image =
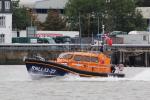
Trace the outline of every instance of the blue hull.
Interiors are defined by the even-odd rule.
[[[68,73],[68,72],[55,67],[49,64],[47,65],[48,64],[44,64],[44,65],[39,62],[35,62],[37,63],[26,63],[26,67],[28,72],[32,75],[45,76],[46,77],[51,76],[49,77],[58,76],[63,76]]]

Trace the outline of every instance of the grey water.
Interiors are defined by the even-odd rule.
[[[85,78],[74,75],[67,75],[63,77],[47,78],[33,80],[29,75],[26,70],[25,65],[0,65],[0,100],[149,100],[150,96],[150,68],[134,67],[126,67],[124,71],[127,77],[123,78],[115,78],[111,77],[105,78]]]

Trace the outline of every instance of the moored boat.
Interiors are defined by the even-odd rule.
[[[115,67],[113,66],[112,66],[110,57],[102,53],[92,52],[67,52],[60,54],[56,61],[46,61],[42,59],[43,60],[31,58],[25,59],[26,67],[28,72],[33,75],[46,76],[46,77],[49,76],[51,77],[56,76],[63,76],[69,73],[70,73],[82,76],[83,77],[107,77],[111,76],[116,77],[123,77],[126,75],[122,73],[122,72],[122,68],[120,67],[121,68],[118,67],[120,70],[115,71]]]

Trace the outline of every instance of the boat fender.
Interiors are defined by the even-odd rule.
[[[124,67],[124,65],[123,64],[119,64],[118,67],[120,71],[123,71]]]

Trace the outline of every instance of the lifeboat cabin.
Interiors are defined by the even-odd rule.
[[[64,53],[60,54],[58,58],[57,59],[57,63],[60,63],[74,68],[79,70],[91,72],[106,73],[111,73],[112,71],[111,66],[110,62],[111,64],[111,60],[109,56],[108,58],[108,56],[103,54],[104,53],[99,53],[83,52],[66,52],[68,53]]]

